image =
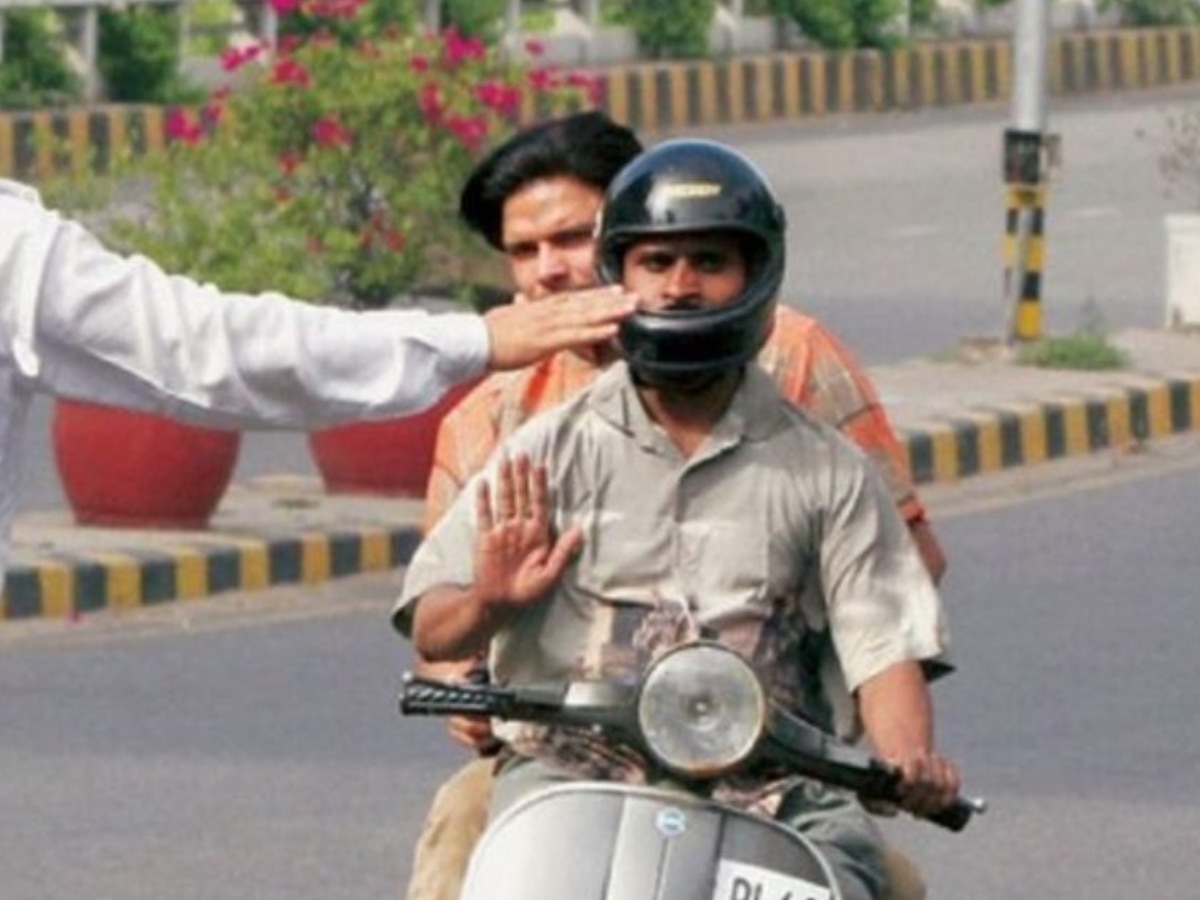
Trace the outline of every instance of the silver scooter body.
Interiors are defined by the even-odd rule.
[[[807,839],[783,826],[697,796],[666,789],[582,781],[541,790],[517,802],[490,825],[474,853],[460,900],[841,900],[826,861]]]

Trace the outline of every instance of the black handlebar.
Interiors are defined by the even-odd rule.
[[[405,715],[467,715],[502,716],[511,709],[514,698],[514,691],[490,685],[452,684],[407,674],[404,679],[399,704],[401,713]]]
[[[568,699],[574,688],[596,688],[604,683],[560,683],[511,687],[491,685],[453,684],[408,674],[404,678],[399,704],[402,715],[473,715],[577,725],[607,725],[619,739],[637,739],[628,726],[625,708],[601,688],[601,694],[589,694],[585,689],[575,703]],[[760,752],[797,773],[850,790],[864,797],[890,802],[898,801],[899,770],[859,749],[843,743],[809,722],[777,710],[770,721]],[[950,806],[927,820],[955,832],[963,830],[974,815],[987,809],[985,801],[960,797]]]

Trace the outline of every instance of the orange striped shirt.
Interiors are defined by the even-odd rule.
[[[780,306],[770,340],[757,361],[775,380],[783,396],[838,430],[873,458],[906,521],[922,520],[926,513],[916,494],[904,451],[866,374],[842,343],[817,321],[790,308]],[[444,418],[438,433],[427,491],[423,525],[427,533],[445,513],[470,478],[481,469],[500,442],[531,417],[570,398],[591,384],[602,369],[575,354],[563,351],[527,369],[490,375]]]

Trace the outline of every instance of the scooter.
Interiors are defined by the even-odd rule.
[[[773,704],[755,670],[737,652],[712,641],[695,641],[673,648],[648,666],[636,683],[581,681],[511,686],[447,684],[406,674],[399,700],[403,715],[485,715],[507,720],[591,729],[640,752],[649,763],[647,786],[583,781],[547,788],[520,800],[491,823],[473,854],[460,900],[840,900],[840,893],[825,859],[810,841],[781,825],[710,799],[716,778],[768,763],[880,800],[895,800],[899,771]],[[987,807],[982,799],[961,798],[931,821],[958,832]]]

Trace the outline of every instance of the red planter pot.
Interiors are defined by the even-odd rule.
[[[241,432],[186,425],[165,417],[96,404],[58,400],[53,421],[53,448],[64,490],[78,524],[146,528],[205,529],[231,479],[240,446]]]
[[[309,437],[310,449],[327,493],[366,494],[419,498],[424,496],[432,463],[438,428],[445,415],[475,386],[475,382],[453,388],[438,404],[424,412],[406,417],[334,427],[311,433]]]

